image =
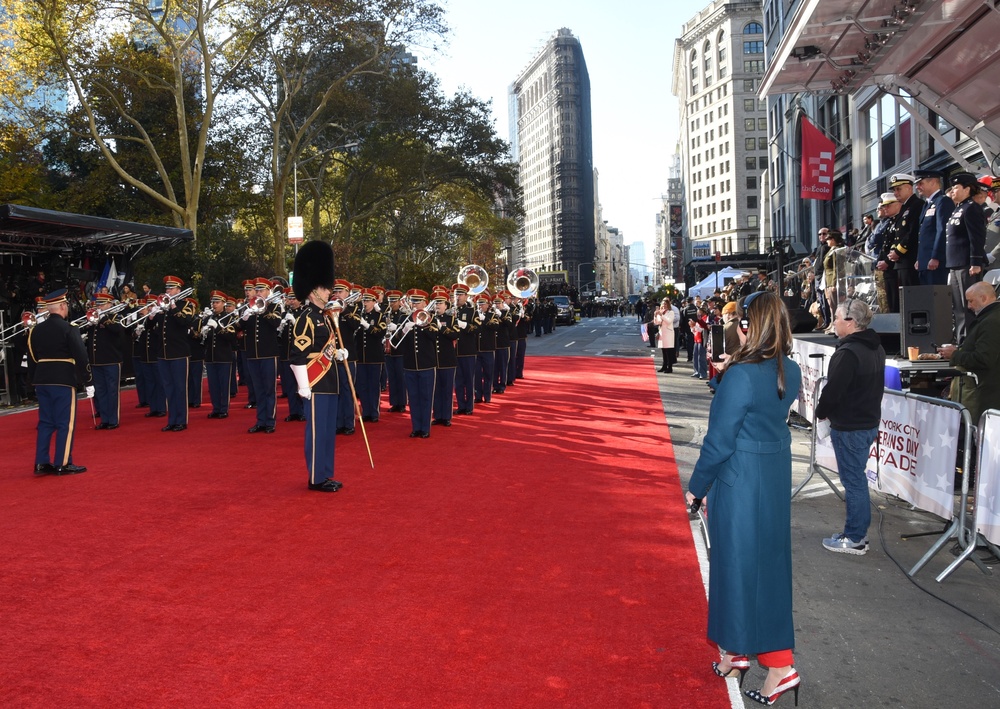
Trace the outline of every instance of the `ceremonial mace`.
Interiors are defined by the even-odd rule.
[[[370,447],[360,408],[360,403],[357,397],[352,375],[351,374],[348,362],[345,357],[344,364],[356,414],[357,415],[368,454],[371,467],[374,470],[374,464]],[[331,315],[339,344],[343,345],[345,342],[341,334],[339,323],[339,311],[334,311]]]

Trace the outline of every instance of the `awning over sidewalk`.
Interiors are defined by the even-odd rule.
[[[0,250],[33,253],[66,251],[81,247],[94,247],[108,254],[124,254],[152,244],[168,246],[194,239],[191,230],[123,221],[54,211],[11,204],[0,205]]]
[[[851,94],[866,86],[879,86],[890,92],[902,90],[961,130],[976,138],[995,155],[1000,149],[1000,91],[996,91],[1000,60],[1000,0],[803,0],[771,62],[762,82],[761,95],[803,92]]]

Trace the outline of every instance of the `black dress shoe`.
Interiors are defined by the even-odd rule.
[[[207,418],[211,419],[215,419],[219,417],[219,416],[217,412],[212,412],[207,415]]]
[[[144,417],[165,417],[167,412],[151,411],[144,414]]]
[[[67,465],[56,468],[54,474],[57,475],[71,475],[86,472],[87,468],[83,466],[79,466],[70,464],[72,465]]]
[[[423,439],[429,438],[430,437],[430,433],[422,431],[420,431],[419,433],[418,431],[418,436]]]
[[[189,409],[197,409],[201,407],[201,404],[189,404]]]
[[[324,481],[323,483],[315,484],[309,483],[308,488],[309,490],[325,492],[336,492],[343,487],[342,483],[331,478]]]
[[[148,408],[148,403],[144,402],[140,402],[134,407],[137,408]]]
[[[341,431],[343,435],[352,435],[356,432],[354,428],[345,428]]]
[[[440,424],[445,427],[450,427],[452,424],[450,420],[448,420],[442,419],[441,421],[440,419]]]
[[[417,431],[412,431],[409,435],[410,438],[416,438],[420,436],[421,432]]]
[[[95,426],[95,430],[105,430],[109,428],[109,424],[105,423],[102,422],[102,423]]]
[[[47,475],[56,473],[57,468],[51,464],[47,463],[45,464],[36,464],[34,467],[34,475],[39,476]]]
[[[255,404],[257,403],[249,403],[245,405],[244,406],[245,409],[255,409],[257,405]]]
[[[218,414],[217,418],[221,419],[225,419],[228,418],[228,412],[223,412]]]
[[[276,429],[275,428],[274,426],[266,426],[264,427],[263,428],[263,432],[267,434],[269,434],[274,433]]]
[[[343,427],[338,427],[335,431],[335,435],[342,435],[346,429]]]
[[[106,426],[106,430],[114,430],[118,428],[119,428],[119,424],[107,424]]]
[[[172,427],[172,431],[183,431],[187,429],[187,424],[176,424]]]
[[[172,431],[175,429],[175,425],[171,424],[168,424],[168,425],[161,428],[161,431],[166,432]]]
[[[253,434],[251,433],[256,433],[265,431],[265,427],[260,425],[255,425],[250,428],[249,428],[247,432]]]
[[[464,410],[458,410],[456,413],[460,415],[472,415],[474,411],[466,409]]]

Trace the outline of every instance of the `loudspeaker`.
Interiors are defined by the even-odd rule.
[[[873,315],[873,319],[868,328],[875,331],[879,334],[881,344],[887,355],[895,355],[901,353],[900,337],[901,317],[899,313],[878,313]]]
[[[938,286],[911,286],[901,288],[900,310],[901,314],[901,352],[907,352],[909,347],[919,347],[922,353],[935,352],[935,346],[951,341],[953,332],[951,292],[949,286]]]
[[[814,331],[818,323],[815,317],[811,315],[808,311],[802,308],[789,308],[789,315],[790,324],[792,333],[808,333]]]

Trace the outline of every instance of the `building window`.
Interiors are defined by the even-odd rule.
[[[757,195],[749,195],[746,198],[747,209],[757,209]]]
[[[758,215],[747,215],[747,228],[757,228],[759,224],[758,219]]]
[[[743,33],[744,35],[763,34],[763,27],[760,23],[752,22],[747,24],[744,28]]]
[[[866,155],[868,163],[868,179],[873,180],[912,158],[912,121],[908,112],[889,95],[884,95],[861,111],[862,123],[867,126],[866,145]],[[910,98],[905,92],[901,92],[904,98]]]
[[[757,126],[758,130],[763,131],[767,131],[767,119],[764,117],[762,117],[757,119]]]
[[[764,44],[763,39],[759,41],[744,41],[743,45],[744,49],[744,54],[762,54],[764,51]]]
[[[757,176],[746,176],[746,185],[747,189],[756,190],[757,188]]]
[[[751,79],[743,80],[743,86],[744,86],[743,90],[746,92],[754,92],[755,80]]]
[[[755,118],[745,118],[745,131],[755,131]]]
[[[703,48],[703,72],[706,85],[710,84],[712,72],[712,55],[710,41],[705,41]]]
[[[758,137],[757,140],[757,145],[759,150],[767,150],[767,137]]]
[[[756,107],[756,101],[753,99],[744,99],[744,111],[749,112],[753,112]]]
[[[752,137],[745,138],[745,150],[751,150],[755,149],[756,145],[756,139]]]
[[[756,157],[746,157],[746,169],[751,170],[756,170]]]
[[[699,75],[699,71],[697,50],[692,50],[690,57],[689,72],[690,72],[691,94],[693,95],[698,93],[698,87],[697,83]]]
[[[744,73],[763,73],[764,69],[764,60],[744,60]]]

